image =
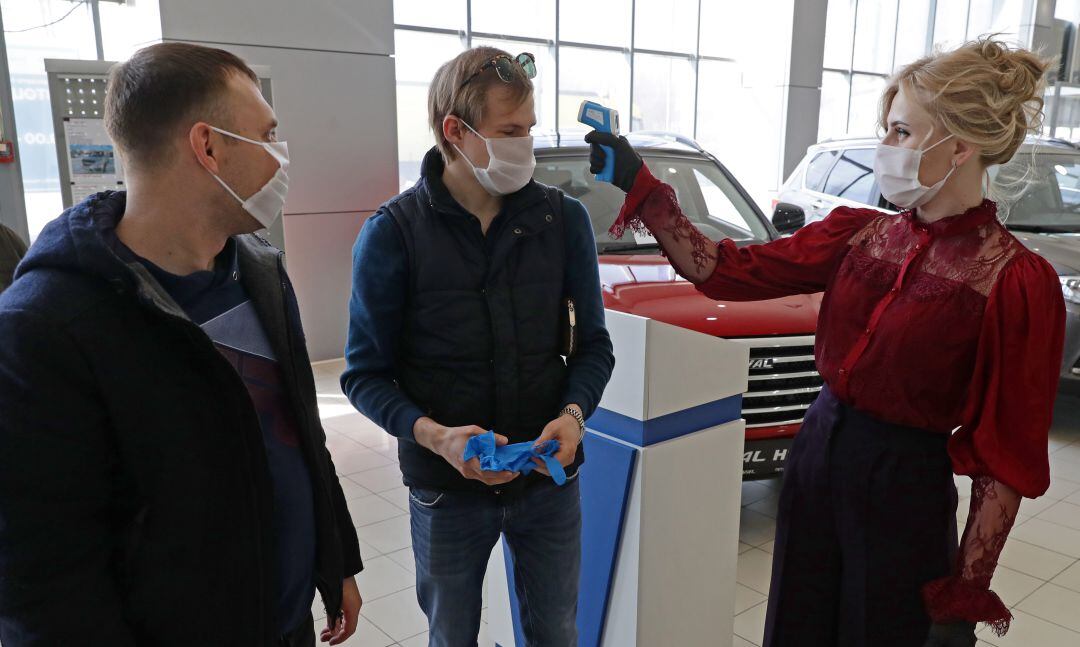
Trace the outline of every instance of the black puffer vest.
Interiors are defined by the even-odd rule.
[[[503,209],[485,236],[478,220],[456,203],[442,183],[443,159],[435,148],[426,155],[420,182],[384,206],[399,228],[409,260],[410,295],[399,346],[397,374],[400,388],[429,416],[445,426],[477,425],[507,436],[511,443],[535,440],[547,424],[559,415],[567,368],[560,352],[560,327],[564,287],[565,240],[561,192],[534,182],[506,198]],[[442,458],[412,442],[401,442],[398,453],[407,485],[448,490],[488,489],[479,482],[466,480]],[[502,491],[527,487],[535,478],[520,478]]]

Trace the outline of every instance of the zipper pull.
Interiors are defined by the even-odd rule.
[[[569,314],[569,323],[572,328],[576,326],[576,317],[574,304],[572,300],[569,300],[567,305]]]

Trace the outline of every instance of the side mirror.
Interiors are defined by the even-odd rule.
[[[771,219],[773,224],[781,234],[791,234],[803,227],[806,223],[806,218],[805,211],[800,207],[794,204],[781,202],[776,205]]]

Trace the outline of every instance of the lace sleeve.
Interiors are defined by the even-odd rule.
[[[651,233],[677,272],[710,298],[734,301],[752,301],[823,291],[849,249],[849,241],[872,220],[884,215],[870,210],[837,208],[824,220],[810,224],[789,237],[779,238],[768,243],[741,245],[730,239],[714,242],[705,236],[682,211],[672,187],[657,180],[643,164],[611,232],[614,237],[621,237],[627,229],[643,233]]]
[[[701,233],[681,210],[672,187],[655,179],[644,164],[632,189],[628,196],[618,219],[609,232],[616,238],[620,238],[626,229],[653,236],[676,271],[690,282],[697,284],[709,278],[716,269],[717,261],[716,244]]]
[[[1065,320],[1064,304],[1055,270],[1037,255],[1025,252],[1014,260],[1000,275],[986,305],[963,425],[948,440],[954,473],[972,476],[973,482],[969,516],[953,575],[927,584],[923,592],[928,612],[934,621],[988,622],[999,636],[1007,631],[1012,614],[989,588],[998,559],[1016,517],[1022,496],[1034,498],[1044,494],[1050,482],[1047,448],[1062,354]]]
[[[716,268],[718,258],[716,244],[704,235],[683,213],[679,206],[673,188],[666,184],[661,184],[645,202],[639,213],[640,217],[661,247],[665,255],[676,271],[682,276],[693,283],[698,284],[711,277]]]
[[[1003,636],[1008,630],[1012,615],[1007,607],[989,587],[1000,556],[1019,509],[1021,497],[1014,489],[988,476],[979,476],[973,480],[971,501],[967,525],[961,543],[954,575],[928,583],[923,592],[929,615],[935,623],[962,622],[988,622],[997,636]]]

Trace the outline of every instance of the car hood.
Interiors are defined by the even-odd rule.
[[[698,292],[694,286],[677,275],[664,257],[654,255],[600,256],[600,276],[606,308],[660,321],[683,328],[718,337],[761,337],[783,335],[806,335],[815,333],[821,295],[800,295],[763,301],[743,302],[715,301]]]
[[[1026,247],[1040,255],[1048,261],[1060,275],[1073,274],[1080,274],[1080,234],[1043,234],[1020,232],[1013,232],[1014,236],[1023,243]]]

